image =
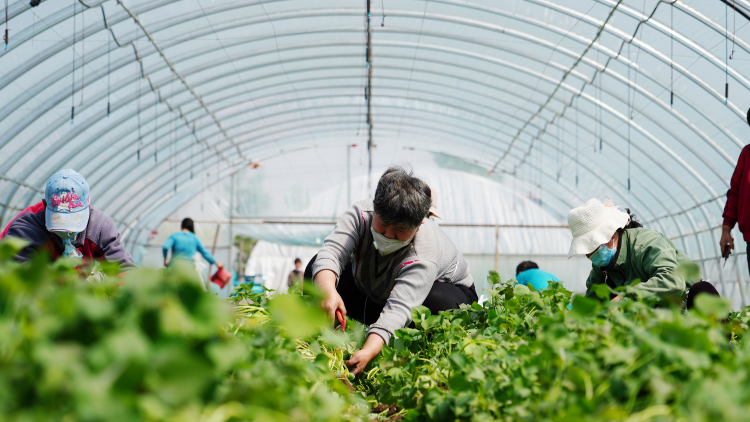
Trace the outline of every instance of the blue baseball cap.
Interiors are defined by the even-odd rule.
[[[48,180],[45,191],[46,211],[46,226],[49,231],[83,232],[87,225],[90,213],[89,208],[90,203],[89,192],[89,186],[83,176],[71,169],[65,169],[55,174]]]

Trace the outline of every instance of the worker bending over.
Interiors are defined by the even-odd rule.
[[[568,221],[573,237],[568,257],[585,254],[592,262],[592,269],[586,283],[588,296],[592,296],[592,286],[596,284],[606,284],[613,289],[617,287],[630,284],[637,279],[642,282],[635,287],[663,296],[681,296],[687,292],[687,307],[692,308],[694,297],[700,293],[709,293],[719,296],[716,290],[709,282],[701,281],[699,272],[691,278],[684,278],[683,272],[674,271],[682,265],[696,266],[691,259],[660,232],[643,228],[627,208],[625,213],[612,206],[607,206],[595,199],[591,199],[582,206],[571,210],[568,215]],[[619,301],[619,295],[612,300]]]
[[[63,257],[82,259],[82,264],[87,264],[96,258],[120,264],[124,267],[135,267],[130,255],[125,249],[118,231],[112,219],[97,209],[90,206],[89,185],[83,177],[74,170],[67,169],[54,174],[46,184],[44,200],[27,208],[14,218],[0,235],[0,238],[8,236],[24,239],[31,243],[15,257],[21,261],[27,261],[34,252],[42,250],[49,252],[53,260]]]
[[[533,286],[536,291],[541,291],[547,288],[550,282],[555,281],[560,281],[558,277],[546,271],[540,270],[537,263],[530,261],[523,261],[516,267],[516,280],[518,284],[529,286],[529,285]]]
[[[310,261],[305,272],[305,278],[313,278],[325,295],[322,305],[332,319],[337,310],[369,326],[368,337],[362,349],[353,354],[347,363],[355,374],[361,373],[369,361],[376,356],[397,330],[411,322],[411,308],[424,304],[434,315],[443,310],[456,309],[461,304],[471,304],[477,300],[476,290],[466,260],[438,225],[427,219],[431,205],[431,189],[421,180],[398,166],[387,170],[381,177],[377,187],[374,200],[363,200],[350,207],[339,220],[334,231],[326,239],[319,253]]]

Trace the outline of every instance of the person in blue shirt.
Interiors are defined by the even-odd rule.
[[[540,291],[547,288],[550,281],[560,281],[556,276],[548,272],[540,270],[537,264],[531,261],[523,261],[517,266],[516,273],[516,279],[518,283],[527,286],[531,285],[538,291]]]
[[[190,264],[194,264],[193,256],[198,252],[211,264],[215,264],[218,268],[223,268],[223,264],[215,259],[204,247],[198,238],[194,233],[194,224],[193,220],[189,218],[185,218],[181,224],[181,231],[173,234],[169,237],[163,246],[164,265],[168,266],[173,263],[178,259],[183,260]],[[171,249],[171,259],[167,258]]]

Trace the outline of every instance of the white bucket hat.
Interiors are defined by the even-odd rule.
[[[617,230],[625,227],[630,220],[628,213],[619,210],[615,206],[608,207],[596,199],[591,199],[582,206],[572,209],[568,214],[568,223],[573,236],[569,252],[569,258],[576,255],[593,253],[600,245],[608,243]]]

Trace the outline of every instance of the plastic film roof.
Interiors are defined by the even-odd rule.
[[[259,160],[266,160],[293,151],[367,143],[370,124],[373,144],[399,149],[398,160],[410,161],[410,151],[428,151],[452,156],[529,184],[528,194],[558,217],[592,197],[614,199],[617,204],[630,207],[647,225],[669,235],[710,273],[719,266],[717,240],[725,193],[738,156],[750,133],[745,118],[750,50],[750,3],[744,0],[706,1],[382,0],[370,4],[371,60],[367,63],[366,0],[255,0],[233,1],[189,0],[47,0],[32,8],[27,1],[8,0],[8,50],[0,50],[0,204],[4,224],[18,210],[37,200],[48,176],[62,168],[74,167],[90,181],[93,204],[117,220],[127,242],[144,235],[156,214],[163,219],[196,193]],[[370,118],[364,90],[369,85]]]

